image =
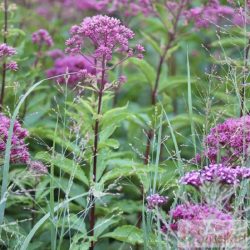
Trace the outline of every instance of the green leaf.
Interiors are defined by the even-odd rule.
[[[169,59],[172,55],[173,53],[179,49],[180,45],[181,44],[176,44],[176,45],[170,48],[167,53],[166,58]]]
[[[138,66],[138,68],[144,75],[148,82],[149,82],[152,86],[156,78],[156,74],[155,70],[149,63],[144,60],[140,60],[136,58],[130,58],[129,61],[137,66]]]
[[[129,114],[127,110],[128,104],[122,107],[114,108],[104,113],[101,119],[101,123],[103,128],[109,127],[110,126],[114,126],[114,125],[119,123],[123,120],[128,118]]]
[[[106,141],[102,141],[99,145],[99,149],[100,149],[104,147],[109,147],[114,149],[118,149],[120,145],[118,140],[112,139],[107,139]]]
[[[161,54],[161,50],[157,42],[149,35],[143,32],[140,33],[143,35],[143,36],[151,45],[159,54]]]
[[[50,163],[64,171],[66,173],[81,181],[85,184],[88,185],[89,183],[87,178],[84,172],[81,168],[82,167],[72,160],[64,157],[63,155],[59,154],[55,155],[54,160],[51,155],[50,155],[46,152],[38,152],[35,157],[36,159],[44,161]]]
[[[178,115],[172,118],[171,121],[176,128],[185,127],[189,126],[189,119],[190,119],[188,114],[182,114]],[[204,121],[203,121],[202,117],[196,114],[195,115],[194,113],[192,118],[194,123],[200,125],[202,125]]]
[[[102,218],[98,219],[95,225],[95,237],[97,238],[102,235],[104,231],[110,227],[110,226],[118,223],[118,220],[105,218]]]
[[[211,43],[211,46],[214,47],[221,47],[219,46],[226,47],[236,47],[234,46],[238,47],[239,46],[244,47],[246,45],[247,41],[245,37],[240,38],[238,37],[231,37],[229,38],[225,38],[217,40]]]
[[[83,242],[84,238],[83,235],[79,234],[77,234],[73,236],[73,239],[70,245],[70,249],[68,250],[89,250],[90,244],[90,242]]]
[[[27,250],[30,243],[30,242],[35,234],[44,223],[49,219],[51,215],[50,212],[48,212],[40,219],[39,220],[30,231],[29,233],[23,242],[23,243],[20,250]],[[81,198],[88,195],[88,193],[84,193],[80,195],[66,200],[60,203],[54,208],[54,212],[56,212],[60,209],[65,207],[65,205],[66,205],[72,201],[73,201],[76,199]]]
[[[112,204],[110,204],[111,208],[118,208],[125,213],[130,214],[134,214],[142,211],[142,203],[141,201],[137,201],[131,200],[125,199],[127,200],[119,200]]]
[[[77,216],[76,214],[69,214],[68,216],[67,214],[67,219],[63,218],[65,217],[60,217],[56,223],[57,228],[60,228],[65,227],[65,223],[71,230],[74,230],[84,235],[87,235],[86,225],[85,225],[84,221],[81,216]],[[49,226],[51,225],[47,224],[49,228]]]
[[[138,244],[142,244],[143,242],[143,234],[141,230],[141,229],[131,225],[125,225],[115,229],[114,231],[106,234],[102,236],[102,238],[106,237],[115,239],[116,240],[128,243],[133,245]]]
[[[144,178],[144,180],[147,175],[147,173],[154,172],[156,167],[155,165],[151,165],[148,167],[144,167],[146,166],[142,163],[136,163],[132,161],[126,160],[122,160],[117,159],[119,160],[114,160],[108,161],[108,165],[109,164],[114,166],[111,171],[109,171],[103,175],[102,179],[100,180],[104,183],[107,182],[111,180],[117,179],[129,176],[137,176],[139,179]],[[165,171],[163,168],[159,168],[159,173],[163,173]]]
[[[66,194],[67,192],[69,197],[74,197],[83,193],[86,191],[83,186],[77,183],[73,183],[75,182],[70,183],[70,182],[68,179],[60,177],[60,178],[55,177],[54,180],[54,185],[59,188],[62,189]],[[81,198],[77,199],[76,198],[76,202],[81,206],[84,207],[86,207],[86,200]]]
[[[122,177],[131,176],[136,174],[136,169],[130,166],[124,166],[122,167],[116,167],[114,168],[110,171],[105,174],[104,175],[101,180],[104,183],[110,180],[117,179]]]
[[[10,36],[15,36],[20,35],[24,37],[25,35],[26,37],[26,33],[21,29],[15,28],[11,28],[10,30],[9,28],[8,35],[8,36],[12,37]]]
[[[117,127],[116,125],[112,125],[105,127],[100,133],[100,143],[107,140],[115,131]]]
[[[38,201],[42,199],[47,195],[48,191],[49,191],[47,187],[49,183],[49,179],[42,179],[44,180],[40,180],[36,188],[35,198],[37,202]]]
[[[169,91],[170,90],[176,89],[180,87],[182,88],[186,88],[187,78],[187,76],[173,76],[169,77],[163,81],[161,81],[159,88],[159,92],[164,92],[165,90]],[[195,80],[194,78],[190,78],[190,82],[193,83],[195,82]]]

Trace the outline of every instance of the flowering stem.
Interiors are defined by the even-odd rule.
[[[169,39],[160,58],[157,69],[156,79],[152,90],[151,97],[151,102],[152,106],[155,106],[157,102],[157,95],[162,69],[163,64],[167,54],[169,50],[172,46],[176,36],[178,23],[183,9],[184,7],[188,2],[189,1],[183,1],[178,10],[176,16],[175,14],[175,19],[173,23],[173,27],[172,31],[169,31],[168,34]],[[151,142],[153,134],[153,133],[152,129],[150,129],[147,134],[148,139],[147,140],[146,150],[144,156],[144,164],[146,165],[149,163],[150,147]]]
[[[98,159],[98,152],[99,132],[99,116],[101,112],[102,106],[102,101],[103,93],[105,82],[105,70],[106,72],[105,63],[105,58],[103,58],[102,63],[101,78],[101,82],[99,91],[98,96],[98,102],[97,117],[95,121],[94,134],[94,140],[93,159],[93,173],[92,177],[93,185],[96,181],[97,161]],[[90,215],[90,236],[92,237],[94,236],[95,216],[95,202],[93,193],[93,189],[91,192],[90,199],[91,208]],[[92,238],[91,243],[89,250],[93,250],[94,248],[94,241]]]
[[[160,56],[159,62],[157,68],[157,72],[155,81],[154,86],[151,93],[151,104],[154,108],[157,102],[157,95],[162,69],[163,64],[165,60],[167,54],[169,50],[172,46],[176,36],[177,31],[177,27],[181,14],[183,7],[189,2],[187,1],[183,1],[175,17],[175,19],[173,23],[173,30],[168,33],[169,37],[165,47],[162,54]],[[146,149],[144,155],[144,164],[147,165],[149,164],[151,147],[151,141],[153,137],[154,133],[153,129],[149,129],[147,132],[147,140]],[[140,212],[138,215],[138,219],[137,226],[139,227],[141,224],[142,219],[142,215]],[[144,191],[142,186],[141,190],[142,196]],[[139,245],[137,245],[136,249],[139,249]]]
[[[6,63],[4,60],[2,67],[2,84],[1,88],[0,103],[0,112],[2,111],[4,102],[5,87],[6,79]],[[8,25],[8,1],[6,0],[4,0],[4,25],[3,38],[3,42],[6,43],[7,43],[7,39]]]
[[[160,57],[159,63],[157,69],[157,73],[155,82],[154,87],[152,90],[151,97],[151,105],[154,106],[156,105],[157,101],[157,95],[160,78],[161,73],[162,71],[162,67],[166,56],[168,52],[172,45],[172,43],[174,40],[174,36],[173,34],[169,34],[170,36],[167,45],[166,45],[162,55]],[[146,149],[144,155],[144,165],[149,165],[151,147],[151,143],[154,133],[153,129],[149,129],[146,134],[147,134],[147,140]],[[139,227],[141,226],[142,220],[142,214],[140,211],[138,214],[138,220],[136,226]],[[141,188],[141,193],[143,196],[144,190],[143,185]],[[137,245],[136,248],[137,250],[139,249],[139,245]]]
[[[171,47],[175,37],[173,34],[169,34],[170,36],[170,37],[167,44],[164,49],[163,53],[160,57],[159,63],[157,69],[157,73],[155,82],[154,87],[152,90],[151,97],[151,105],[154,106],[156,105],[157,101],[157,95],[160,78],[161,73],[162,71],[162,67],[166,56],[168,52]],[[151,128],[147,133],[147,141],[146,150],[144,156],[144,163],[146,166],[149,162],[150,148],[151,141],[153,136],[153,132]]]

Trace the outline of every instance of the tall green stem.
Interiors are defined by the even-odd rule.
[[[105,59],[104,57],[102,61],[101,82],[100,87],[98,95],[98,102],[97,117],[95,121],[94,134],[94,139],[93,158],[93,171],[92,180],[94,185],[96,181],[97,164],[98,156],[98,152],[99,132],[99,124],[100,126],[99,119],[99,115],[101,114],[102,106],[102,100],[105,82],[105,74],[106,68],[105,63]],[[94,198],[93,191],[91,191],[90,198],[91,209],[90,214],[90,236],[94,238],[95,217],[95,202]],[[94,250],[94,241],[92,238],[89,250]]]
[[[7,67],[6,69],[6,64],[5,59],[2,65],[2,82],[0,98],[0,112],[2,111],[4,102],[5,89],[6,79],[6,73]],[[6,0],[4,0],[4,21],[3,38],[3,42],[6,43],[7,43],[7,39],[8,25],[8,1]]]

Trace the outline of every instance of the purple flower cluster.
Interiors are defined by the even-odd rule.
[[[30,157],[29,152],[24,140],[28,136],[28,132],[27,130],[22,128],[20,123],[17,120],[14,125],[12,140],[12,145],[11,149],[10,158],[11,163],[28,163],[30,159]],[[10,126],[10,119],[1,113],[0,114],[0,155],[3,159],[6,148],[6,144],[8,137],[8,130]]]
[[[47,52],[48,53],[46,54],[54,60],[56,60],[56,59],[64,57],[65,55],[63,51],[59,49],[53,49],[55,50],[51,50]]]
[[[111,17],[100,15],[89,17],[85,18],[81,24],[72,26],[70,33],[71,36],[66,42],[67,49],[66,50],[67,53],[76,54],[81,54],[84,43],[86,38],[90,39],[95,49],[94,54],[94,58],[106,61],[110,61],[114,52],[126,53],[132,56],[132,51],[129,47],[129,40],[134,37],[134,33],[129,29],[121,24],[120,20]],[[141,58],[141,55],[144,50],[143,46],[137,46],[137,50]]]
[[[121,12],[126,16],[136,16],[141,13],[146,16],[151,15],[149,14],[154,14],[153,1],[151,0],[110,0],[105,2],[109,2],[106,7],[108,12],[112,13],[113,12],[117,12],[115,11]]]
[[[85,77],[88,75],[95,75],[96,70],[93,66],[94,63],[92,59],[79,55],[74,56],[60,55],[62,54],[55,52],[57,53],[53,53],[53,57],[59,56],[58,57],[54,62],[54,64],[53,68],[48,70],[47,72],[47,76],[50,77],[61,75],[68,73],[76,73],[68,75],[68,82],[69,86],[74,87],[78,83]],[[57,78],[56,77],[56,81],[61,84],[65,83],[65,76],[61,76]]]
[[[82,10],[88,10],[101,11],[106,9],[108,4],[109,4],[110,0],[90,0],[92,1],[86,0],[74,0],[73,3],[77,9]],[[65,0],[69,2],[65,4],[72,5],[71,0]]]
[[[208,166],[207,166],[200,170],[188,172],[185,176],[181,178],[180,183],[188,185],[191,185],[195,187],[199,187],[209,182],[216,182],[224,184],[228,184],[230,185],[239,183],[241,180],[250,178],[250,168],[238,166],[235,168],[229,167],[222,164],[216,164]]]
[[[11,62],[7,63],[6,68],[12,71],[17,71],[18,69],[18,64],[14,61],[9,61]]]
[[[200,226],[204,231],[205,227],[205,221],[210,220],[215,220],[224,221],[228,222],[228,226],[232,226],[231,225],[233,218],[230,214],[226,213],[223,212],[215,207],[205,204],[194,204],[189,203],[185,204],[182,204],[177,206],[173,209],[170,212],[170,216],[171,215],[173,219],[173,223],[170,226],[172,230],[177,231],[178,229],[178,221],[182,220],[186,220],[190,222],[194,223],[194,228],[198,227]]]
[[[219,0],[209,0],[205,5],[197,7],[192,8],[186,11],[185,10],[184,16],[185,15],[187,21],[193,21],[196,27],[199,28],[206,28],[210,26],[212,24],[217,25],[220,21],[224,21],[228,23],[228,21],[231,21],[233,25],[234,24],[238,25],[242,25],[242,21],[244,18],[243,8],[234,8],[230,6],[221,5]]]
[[[44,45],[48,47],[54,46],[53,45],[53,40],[51,36],[50,35],[47,30],[43,29],[39,29],[39,30],[33,33],[32,36],[32,42],[35,44],[39,45],[40,47]]]
[[[168,202],[168,197],[162,196],[161,196],[158,194],[153,194],[151,195],[146,198],[147,202],[147,208],[150,210],[163,205]]]
[[[216,163],[218,159],[222,163],[229,165],[235,165],[238,161],[242,159],[246,159],[249,155],[250,145],[250,116],[243,116],[245,117],[228,119],[222,123],[217,125],[211,129],[209,134],[205,137],[204,141],[205,149],[201,154],[201,156],[204,156],[209,159],[212,164]]]
[[[53,0],[55,1],[48,0],[44,0],[41,2],[42,1],[37,1],[37,11],[39,15],[46,17],[50,17],[50,12],[49,14],[50,8],[48,7],[56,6],[56,5],[61,7],[61,11],[66,10],[70,10],[72,9],[76,11],[78,10],[83,11],[83,10],[88,11],[88,10],[93,11],[101,11],[107,9],[108,5],[111,1],[112,0]]]
[[[233,217],[228,213],[223,212],[215,207],[203,204],[192,204],[189,203],[180,205],[170,211],[170,215],[171,215],[173,219],[173,223],[171,223],[170,227],[174,232],[178,232],[178,236],[184,239],[187,237],[192,237],[190,238],[199,245],[204,245],[201,243],[206,243],[210,244],[215,241],[222,241],[227,239],[230,237],[233,230]]]
[[[11,71],[16,71],[18,70],[18,66],[16,62],[14,61],[9,61],[8,63],[7,58],[8,60],[10,56],[11,57],[17,53],[15,49],[13,47],[6,45],[8,44],[2,43],[4,44],[0,44],[0,59],[1,59],[6,62],[6,69],[13,70]]]
[[[47,168],[42,162],[38,161],[30,161],[29,165],[29,169],[30,171],[35,173],[39,175],[44,175],[48,173],[48,169]]]
[[[38,1],[34,1],[37,7],[36,10],[38,14],[47,18],[51,19],[54,17],[54,13],[51,10],[55,7],[59,7],[61,11],[61,17],[65,19],[72,19],[75,15],[76,11],[89,11],[100,12],[108,14],[119,12],[126,16],[135,16],[141,13],[146,16],[154,13],[153,2],[152,0],[58,0],[54,1],[48,0]]]
[[[2,43],[4,44],[0,44],[0,58],[10,57],[16,54],[17,53],[15,49],[13,47],[6,45],[8,44]]]

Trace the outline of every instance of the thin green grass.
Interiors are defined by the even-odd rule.
[[[198,154],[197,153],[196,138],[195,127],[193,119],[193,112],[192,95],[192,88],[191,83],[190,70],[190,66],[189,59],[188,48],[187,50],[187,75],[188,93],[188,103],[189,117],[191,128],[191,134],[194,150],[194,155]]]

